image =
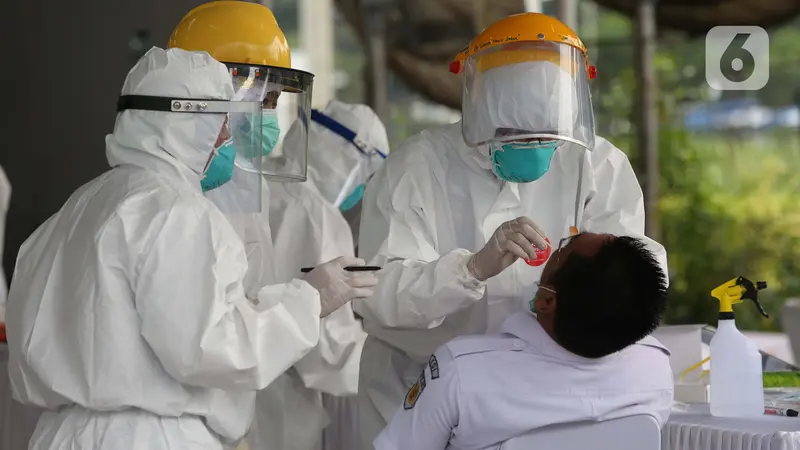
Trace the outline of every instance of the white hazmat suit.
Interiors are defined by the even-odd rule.
[[[127,110],[118,114],[114,132],[106,138],[106,155],[113,169],[76,190],[59,212],[46,221],[21,247],[10,291],[8,309],[10,357],[9,371],[15,399],[50,409],[42,417],[29,447],[33,449],[218,449],[243,437],[252,419],[256,390],[268,385],[318,344],[321,307],[320,292],[302,279],[260,288],[252,300],[246,298],[243,283],[248,267],[242,242],[219,209],[202,195],[199,183],[225,116]],[[234,94],[228,69],[207,54],[152,48],[128,74],[121,94],[229,100]]]
[[[505,182],[492,173],[487,146],[469,147],[463,142],[461,122],[422,132],[399,147],[370,182],[362,209],[360,255],[380,267],[378,288],[369,302],[357,302],[353,305],[369,335],[361,359],[359,402],[361,450],[371,449],[373,440],[403,404],[407,390],[417,379],[425,363],[437,347],[460,335],[496,331],[509,315],[527,309],[544,266],[532,267],[520,260],[485,282],[478,281],[465,267],[473,253],[481,250],[501,224],[525,215],[534,221],[554,246],[575,226],[580,230],[644,237],[644,213],[642,192],[626,155],[607,141],[597,136],[591,152],[575,144],[564,142],[554,154],[548,171],[538,181],[522,184]],[[517,99],[486,105],[509,122],[525,122],[515,115],[529,113],[533,116],[559,97],[537,99],[508,92],[484,92],[488,98]],[[647,241],[666,269],[666,252],[659,243]]]
[[[325,426],[324,449],[353,448],[355,439],[355,397],[345,398],[357,394],[359,361],[366,334],[348,304],[322,320],[319,344],[314,350],[268,387],[257,394],[255,419],[247,440],[251,450],[309,450],[320,448]],[[384,159],[377,154],[365,155],[353,144],[316,121],[313,115],[309,133],[308,181],[301,183],[269,182],[269,223],[264,216],[259,223],[262,233],[271,230],[274,253],[278,259],[273,265],[276,281],[281,282],[297,277],[303,267],[312,267],[339,256],[354,256],[354,248],[351,229],[336,204],[338,198],[344,198],[378,168]],[[375,113],[366,105],[351,105],[331,100],[323,113],[354,132],[367,147],[387,154],[389,150],[386,130]],[[296,127],[289,130],[283,145],[299,145],[298,139],[306,139]]]
[[[4,244],[4,236],[6,220],[6,216],[9,205],[11,193],[11,186],[5,173],[0,166],[0,322],[5,322],[5,313],[7,294],[7,284],[4,271],[2,265],[2,260]]]

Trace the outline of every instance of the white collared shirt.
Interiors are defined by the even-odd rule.
[[[600,421],[640,414],[651,414],[663,426],[669,415],[673,398],[673,382],[668,350],[654,338],[649,337],[617,353],[598,359],[583,358],[568,351],[553,341],[531,314],[519,313],[507,318],[498,335],[468,336],[452,340],[436,351],[390,423],[374,442],[376,450],[412,449],[417,450],[482,450],[497,449],[505,441],[544,426],[582,421]]]

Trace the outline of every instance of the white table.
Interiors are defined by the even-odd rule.
[[[708,405],[692,405],[687,412],[672,412],[669,420],[662,430],[662,450],[800,450],[800,418],[792,418],[766,415],[758,418],[740,419],[715,417],[710,415]]]

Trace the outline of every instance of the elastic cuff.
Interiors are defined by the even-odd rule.
[[[282,304],[288,309],[298,314],[298,317],[304,317],[309,313],[316,318],[318,323],[321,310],[321,298],[319,292],[311,285],[307,281],[300,279],[295,279],[287,283],[264,286],[258,293],[257,299],[247,299],[254,305],[255,309],[262,311],[270,309],[278,304]]]
[[[464,252],[458,255],[457,263],[459,279],[464,287],[471,290],[476,290],[485,286],[486,282],[478,279],[471,274],[468,268],[468,263],[474,254],[467,251],[462,251]]]

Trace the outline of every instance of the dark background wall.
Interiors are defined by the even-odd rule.
[[[41,223],[58,210],[75,189],[108,169],[104,153],[104,137],[113,130],[116,100],[127,72],[135,62],[138,54],[130,45],[140,29],[149,32],[148,48],[153,45],[164,47],[173,27],[192,7],[205,2],[201,0],[140,0],[130,1],[108,0],[53,0],[29,1],[1,0],[0,5],[0,52],[2,56],[0,84],[3,88],[0,127],[3,139],[0,149],[0,162],[12,184],[11,204],[7,222],[3,263],[10,280],[19,246]]]

